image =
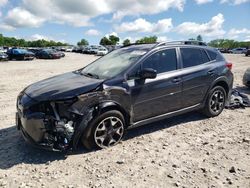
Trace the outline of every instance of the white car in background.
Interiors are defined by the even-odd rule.
[[[73,50],[73,48],[67,48],[66,47],[65,52],[72,52]]]
[[[97,55],[99,56],[103,56],[107,54],[108,52],[108,50],[107,49],[103,47],[104,48],[99,48],[97,51]]]
[[[7,49],[5,49],[2,47],[0,47],[0,53],[6,53],[7,51]]]
[[[231,50],[230,49],[230,53],[237,54],[243,54],[248,50],[245,48],[235,48]]]

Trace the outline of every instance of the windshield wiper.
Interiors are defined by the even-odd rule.
[[[95,74],[91,73],[81,73],[82,75],[93,78],[99,79],[99,76]]]

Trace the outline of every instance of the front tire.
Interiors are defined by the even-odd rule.
[[[116,110],[112,110],[103,113],[96,118],[92,121],[89,124],[86,130],[85,130],[81,140],[83,145],[88,149],[90,150],[98,148],[99,149],[107,148],[115,145],[120,142],[124,135],[125,127],[125,122],[124,117],[121,112],[120,112]]]
[[[219,115],[223,110],[225,106],[226,100],[226,92],[224,88],[220,86],[215,86],[209,93],[207,98],[206,101],[205,106],[203,110],[203,114],[207,116],[208,117],[214,117]]]

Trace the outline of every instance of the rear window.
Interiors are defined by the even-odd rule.
[[[210,61],[206,53],[203,49],[195,48],[181,48],[180,51],[181,51],[183,66],[183,68],[186,68],[199,65]]]

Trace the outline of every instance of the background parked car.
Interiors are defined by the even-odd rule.
[[[230,49],[228,48],[221,48],[218,50],[222,53],[230,53]]]
[[[0,52],[5,53],[7,52],[7,49],[3,48],[5,47],[0,47]]]
[[[250,88],[250,68],[248,68],[245,73],[243,77],[243,84],[248,87]]]
[[[71,47],[67,48],[66,47],[65,52],[72,52],[73,50],[73,48]]]
[[[97,54],[99,47],[97,46],[90,46],[89,54]]]
[[[242,54],[246,52],[246,48],[235,48],[231,50],[228,52],[235,54]]]
[[[6,53],[0,52],[0,61],[7,61],[8,59],[8,55]]]
[[[35,54],[34,53],[24,49],[11,49],[7,51],[7,54],[10,60],[16,59],[14,60],[33,60],[35,58]]]
[[[37,58],[42,59],[58,59],[62,57],[62,56],[61,52],[57,52],[56,50],[50,49],[44,49],[40,51],[36,54],[36,56]]]
[[[108,50],[106,48],[102,47],[100,47],[97,52],[97,55],[100,56],[106,55],[108,52]]]
[[[246,56],[250,55],[250,49],[248,49],[245,53]]]
[[[34,53],[35,54],[39,52],[40,50],[41,52],[41,48],[28,48],[28,51],[30,51]]]
[[[59,53],[61,57],[65,57],[65,53],[64,53],[61,51],[54,50],[55,53]]]

